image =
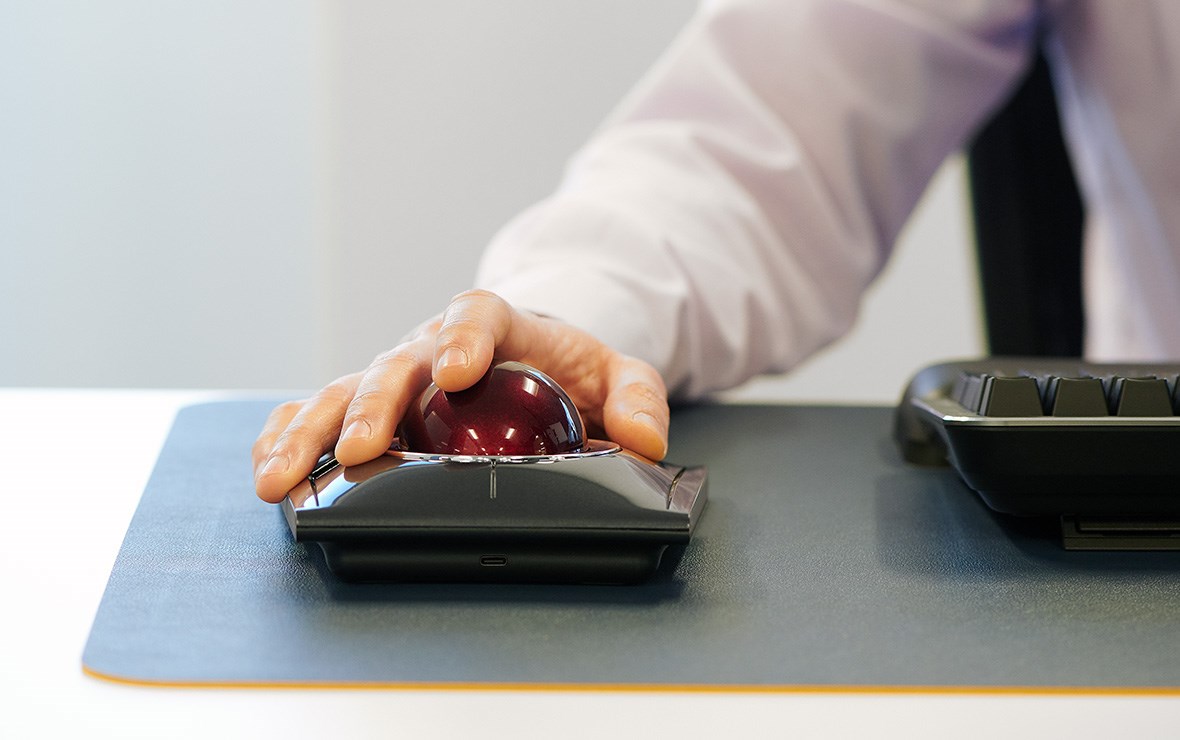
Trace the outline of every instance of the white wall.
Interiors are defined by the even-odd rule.
[[[103,2],[29,0],[0,4],[0,339],[0,385],[227,386],[306,382],[315,366],[296,346],[306,344],[304,328],[314,319],[314,307],[293,297],[311,280],[315,246],[311,236],[316,179],[314,129],[315,16],[312,2]]]
[[[169,1],[18,0],[0,7],[0,385],[259,388],[314,387],[363,364],[471,282],[475,255],[501,222],[552,188],[565,159],[675,34],[694,6],[690,0],[528,0],[334,3],[326,0]],[[871,299],[858,339],[814,362],[788,382],[763,382],[745,392],[756,396],[892,398],[904,373],[929,357],[978,352],[979,340],[958,178],[953,170],[940,181],[888,277]],[[824,363],[843,373],[868,359],[882,372],[855,391],[836,381]],[[912,288],[937,282],[946,300]]]

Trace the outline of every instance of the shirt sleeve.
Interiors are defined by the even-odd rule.
[[[1040,15],[1034,0],[946,2],[942,0],[750,0],[705,3],[673,46],[568,166],[558,192],[516,218],[497,235],[481,260],[476,283],[523,307],[580,325],[617,349],[649,361],[662,372],[675,397],[693,397],[735,385],[759,373],[784,371],[846,331],[854,321],[862,292],[883,265],[893,242],[935,170],[1002,98],[1028,65]]]

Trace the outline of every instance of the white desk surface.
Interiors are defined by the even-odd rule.
[[[190,391],[0,389],[0,441],[5,451],[4,555],[0,564],[5,589],[0,624],[0,737],[26,737],[361,738],[365,737],[594,738],[667,737],[989,737],[1086,738],[1179,736],[1180,696],[801,693],[594,692],[185,689],[117,685],[83,675],[80,656],[122,538],[176,410],[184,404],[233,395]]]

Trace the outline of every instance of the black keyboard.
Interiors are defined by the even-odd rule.
[[[936,364],[920,370],[910,382],[897,409],[895,435],[906,461],[928,465],[950,464],[993,510],[1012,515],[1061,517],[1065,545],[1072,549],[1180,549],[1180,363],[1089,363],[1074,359],[994,358]]]

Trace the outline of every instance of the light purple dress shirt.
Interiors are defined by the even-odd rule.
[[[1039,40],[1047,49],[1088,214],[1084,258],[1088,356],[1095,359],[1180,358],[1180,1],[1159,0],[719,0],[705,4],[674,45],[570,163],[558,192],[512,221],[493,241],[481,263],[477,282],[521,306],[580,325],[619,350],[653,362],[678,396],[690,397],[738,384],[759,373],[784,371],[846,331],[856,316],[862,292],[882,267],[904,222],[940,163],[964,144],[1020,79]],[[898,325],[898,343],[921,325]]]

